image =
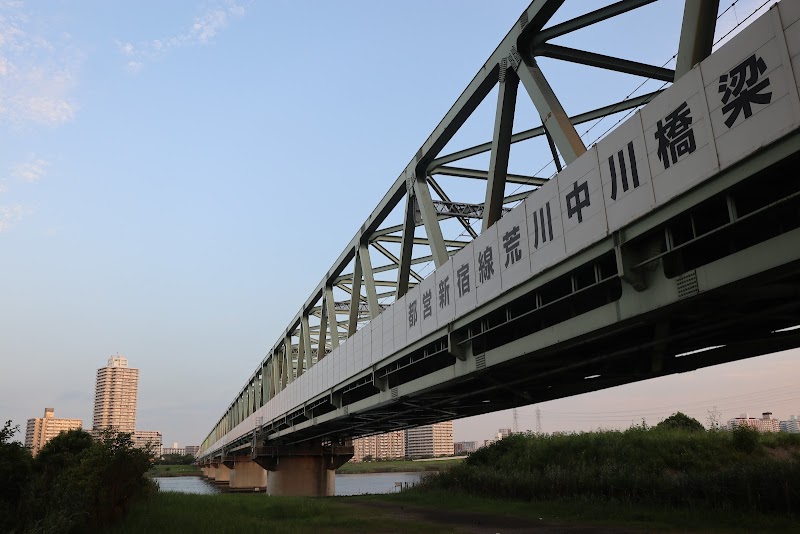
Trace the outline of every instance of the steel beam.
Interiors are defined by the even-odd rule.
[[[409,190],[406,196],[406,207],[404,217],[402,235],[400,239],[401,245],[401,253],[398,263],[398,270],[397,287],[395,299],[398,300],[408,291],[409,280],[411,269],[411,261],[413,250],[415,227],[415,201],[413,191]],[[383,236],[387,238],[392,236]]]
[[[381,311],[377,298],[376,285],[374,277],[369,249],[369,245],[361,242],[359,249],[358,258],[359,258],[364,279],[366,293],[369,309],[370,319],[376,318]]]
[[[446,166],[438,166],[429,171],[429,175],[443,175],[488,180],[490,172],[481,170]],[[508,183],[531,185],[541,185],[547,182],[547,178],[534,177],[515,174],[507,174],[504,180]],[[486,144],[486,149],[481,152],[491,151],[492,142]],[[512,136],[512,144],[514,141],[514,136]],[[434,160],[435,163],[440,160]]]
[[[500,72],[500,78],[491,153],[482,222],[482,231],[486,230],[502,217],[503,199],[505,194],[506,174],[507,176],[516,101],[519,81],[513,69],[506,69],[503,63]]]
[[[688,72],[698,63],[710,55],[713,46],[713,42],[719,5],[719,0],[686,0],[684,10],[674,78],[676,80]]]
[[[538,31],[533,38],[533,45],[535,46],[555,38],[594,24],[654,2],[657,0],[623,0],[570,20]]]
[[[426,180],[424,176],[418,176],[414,182],[413,186],[419,209],[421,213],[426,232],[428,242],[436,267],[441,266],[449,260],[449,256],[445,242],[438,221],[438,216],[434,206]]]
[[[305,368],[308,369],[313,365],[312,356],[312,350],[310,332],[308,313],[304,313],[301,318],[301,339],[303,342],[303,349],[304,347],[303,355],[305,359]]]
[[[666,68],[618,58],[601,54],[550,44],[542,44],[533,51],[534,56],[541,56],[605,69],[662,81],[671,82],[675,79],[675,71]]]
[[[428,182],[431,188],[435,191],[442,201],[451,202],[451,200],[444,190],[430,175],[428,178]],[[473,228],[472,228],[468,219],[458,215],[456,218],[462,226],[470,235],[474,239],[478,235]]]
[[[333,288],[330,286],[325,286],[325,304],[327,313],[328,329],[330,334],[331,346],[334,349],[338,348],[339,344],[339,339],[335,303],[333,295]]]
[[[551,135],[563,158],[568,165],[585,152],[586,148],[555,94],[533,58],[530,58],[520,63],[517,73],[535,106],[541,118],[543,125]]]
[[[351,295],[348,328],[348,337],[353,335],[357,332],[359,310],[360,306],[361,298],[362,268],[362,264],[359,257],[359,253],[358,249],[355,253],[353,279],[352,278]]]
[[[663,91],[659,90],[650,93],[629,99],[574,116],[569,120],[576,125],[591,121],[615,113],[645,105]],[[444,167],[449,163],[487,152],[491,149],[491,141],[437,158],[431,162],[429,174],[448,174],[456,176],[462,176],[480,178],[480,176],[442,172],[438,172],[442,169],[456,169],[452,167]],[[544,135],[545,131],[543,126],[541,126],[512,135],[512,144]],[[518,184],[509,176],[506,182]],[[472,169],[462,169],[468,171]]]

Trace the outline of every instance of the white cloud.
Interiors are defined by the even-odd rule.
[[[59,47],[43,36],[28,31],[29,20],[21,2],[8,2],[0,2],[0,117],[12,123],[24,123],[29,122],[48,125],[57,125],[74,118],[77,107],[70,95],[75,85],[76,60],[66,44],[70,41],[68,34],[61,34]]]
[[[30,183],[39,181],[46,171],[46,168],[49,164],[44,160],[33,156],[29,161],[18,164],[12,169],[12,176]]]
[[[209,9],[195,19],[186,31],[169,37],[143,42],[137,45],[127,42],[116,41],[117,47],[125,57],[130,58],[126,65],[127,70],[133,73],[138,73],[143,67],[145,61],[159,56],[175,48],[207,44],[211,41],[230,24],[231,20],[244,16],[245,8],[234,0],[228,0]]]
[[[26,210],[20,205],[12,205],[10,206],[0,206],[0,233],[6,232],[14,225],[21,220],[26,213]]]

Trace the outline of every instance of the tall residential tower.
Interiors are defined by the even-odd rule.
[[[107,366],[97,370],[95,398],[93,418],[93,430],[97,431],[110,428],[116,431],[133,433],[135,429],[136,410],[139,370],[128,367],[128,363],[125,357],[117,355],[109,358]]]

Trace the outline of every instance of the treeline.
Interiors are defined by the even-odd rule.
[[[9,420],[0,431],[0,532],[18,533],[35,532],[53,533],[70,532],[82,529],[93,530],[124,517],[131,500],[157,492],[157,486],[143,476],[151,464],[150,451],[134,448],[130,434],[106,432],[96,439],[82,429],[63,432],[45,445],[34,458],[28,449],[11,440],[18,430]]]
[[[442,473],[426,477],[418,487],[420,491],[443,490],[486,497],[532,501],[593,501],[662,506],[751,511],[795,517],[800,516],[800,435],[783,433],[759,433],[747,427],[740,427],[731,432],[707,431],[699,424],[685,424],[689,418],[680,414],[666,424],[651,428],[644,425],[624,431],[603,431],[561,435],[514,435],[474,452],[463,462]]]

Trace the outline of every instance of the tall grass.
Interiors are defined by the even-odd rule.
[[[742,509],[800,517],[800,435],[711,432],[696,432],[632,429],[624,432],[611,431],[549,436],[515,435],[473,453],[462,463],[445,472],[427,477],[418,487],[422,490],[444,490],[495,498],[533,500],[576,499],[590,498],[632,504],[653,504],[680,507],[701,507],[719,509]]]

